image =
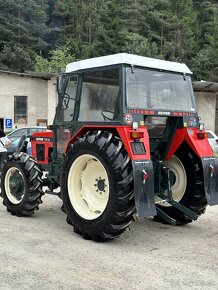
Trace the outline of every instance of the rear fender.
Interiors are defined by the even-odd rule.
[[[200,130],[196,128],[183,128],[181,129],[177,129],[168,152],[166,159],[170,159],[172,156],[184,141],[191,149],[201,160],[203,173],[204,185],[204,189],[206,198],[209,205],[213,205],[218,204],[218,160],[214,156],[212,149],[209,143],[207,138],[203,139],[198,139],[197,134]]]
[[[139,129],[135,130],[134,131],[131,127],[127,127],[121,126],[123,127],[118,127],[116,128],[119,135],[126,149],[131,160],[150,160],[150,150],[149,137],[148,132],[146,127],[139,127]],[[141,132],[143,133],[143,137],[139,140],[135,141],[132,139],[131,138],[131,132],[135,132],[137,131]],[[138,153],[133,151],[135,150],[133,148],[135,145],[142,146],[143,149],[144,147],[144,153],[140,153],[140,149]]]
[[[196,134],[200,132],[198,128],[193,128],[191,129],[187,129],[187,134],[186,132],[185,140],[187,143],[189,145],[199,158],[205,157],[209,157],[214,156],[212,149],[207,138],[201,139],[198,138]]]
[[[150,149],[148,132],[146,127],[141,127],[140,126],[138,130],[134,130],[129,126],[106,126],[86,125],[82,127],[78,131],[69,141],[66,148],[66,152],[70,149],[70,144],[74,143],[78,136],[83,136],[86,132],[96,130],[107,131],[112,133],[120,137],[126,149],[131,160],[150,160]],[[130,134],[130,133],[134,131],[138,131],[143,132],[144,136],[144,137],[139,140],[135,141],[131,139]],[[139,146],[141,144],[144,149],[144,152],[140,154],[139,153],[135,154],[133,148],[132,144],[135,143]]]
[[[201,159],[203,171],[204,183],[204,189],[208,204],[213,205],[218,204],[218,161],[215,157],[211,147],[207,138],[203,139],[198,139],[196,134],[200,131],[199,130],[195,128],[191,130],[187,130],[187,133],[185,139],[186,142],[200,159]]]
[[[205,157],[209,157],[214,155],[211,147],[207,138],[203,139],[198,139],[197,134],[198,133],[200,132],[198,128],[183,128],[181,129],[177,129],[174,136],[167,154],[166,159],[167,160],[169,160],[176,151],[184,141],[187,143],[192,150],[199,158]]]

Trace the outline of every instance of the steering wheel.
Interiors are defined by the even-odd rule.
[[[103,115],[104,120],[106,120],[113,121],[114,117],[114,112],[109,110],[102,110],[101,113],[102,117]],[[111,114],[111,117],[106,115],[107,113]]]

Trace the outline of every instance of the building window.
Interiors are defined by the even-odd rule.
[[[27,96],[15,96],[14,99],[14,123],[23,124],[27,124]]]
[[[37,119],[37,126],[47,126],[47,119]]]

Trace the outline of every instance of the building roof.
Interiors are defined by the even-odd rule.
[[[52,75],[51,74],[39,72],[27,71],[23,73],[17,72],[8,71],[4,70],[0,70],[0,73],[15,75],[20,76],[25,76],[32,77],[41,78],[47,80],[51,79]]]
[[[195,91],[214,92],[214,93],[218,92],[218,83],[205,81],[196,81],[194,82],[193,83],[193,87]]]
[[[118,64],[126,64],[138,66],[163,70],[183,73],[192,74],[192,73],[186,65],[182,63],[171,62],[158,59],[151,58],[130,54],[124,53],[120,53],[118,54],[110,55],[82,60],[68,64],[66,67],[66,72],[72,72],[85,69],[92,68],[100,67]]]

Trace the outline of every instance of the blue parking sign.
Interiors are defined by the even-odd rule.
[[[12,119],[5,119],[5,128],[10,129],[12,129]]]

